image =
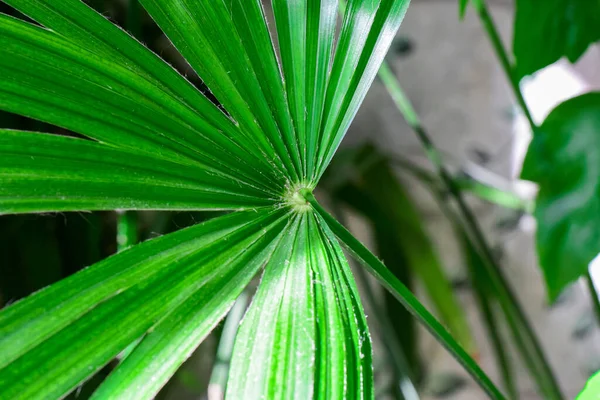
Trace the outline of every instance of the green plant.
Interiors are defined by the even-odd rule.
[[[4,15],[0,16],[2,93],[0,108],[69,129],[93,140],[3,129],[0,135],[0,213],[13,213],[91,210],[231,210],[235,212],[124,250],[3,310],[0,314],[0,393],[9,398],[63,397],[127,348],[118,365],[92,397],[152,397],[223,317],[251,279],[263,269],[262,281],[237,335],[227,393],[229,398],[283,397],[368,398],[373,396],[370,340],[359,296],[338,239],[465,365],[492,398],[504,398],[478,366],[394,275],[316,202],[312,192],[334,154],[375,75],[408,6],[408,0],[349,1],[333,54],[338,1],[295,3],[273,0],[277,35],[281,53],[281,75],[260,2],[238,0],[233,2],[146,0],[140,2],[207,85],[219,104],[212,103],[161,59],[79,0],[6,0],[8,4],[41,24],[44,28]],[[124,217],[124,235],[123,248],[132,243]]]
[[[339,244],[343,245],[389,291],[385,303],[391,318],[376,310],[387,350],[391,353],[398,398],[418,399],[412,380],[419,375],[410,316],[415,316],[474,377],[492,399],[505,397],[470,357],[476,350],[472,336],[413,203],[391,170],[397,164],[427,183],[460,238],[477,301],[493,345],[505,389],[511,400],[518,397],[510,361],[504,353],[505,339],[498,334],[498,317],[506,319],[510,335],[544,398],[563,398],[534,334],[463,195],[466,190],[506,206],[530,212],[534,206],[510,194],[452,175],[392,72],[383,59],[408,5],[408,0],[278,0],[272,0],[279,55],[274,48],[260,0],[129,0],[124,24],[129,35],[78,0],[2,0],[45,28],[0,14],[0,109],[68,129],[76,138],[14,130],[0,130],[0,214],[118,209],[117,254],[0,311],[0,398],[62,398],[113,360],[114,367],[92,398],[152,398],[232,307],[219,346],[219,358],[210,381],[230,398],[369,398],[374,396],[370,337],[354,278]],[[517,0],[512,61],[504,47],[484,0],[471,0],[534,134],[522,176],[541,185],[534,212],[538,222],[538,250],[552,301],[568,283],[587,273],[588,263],[597,255],[595,209],[598,179],[595,174],[595,132],[600,129],[598,93],[585,95],[561,105],[538,127],[518,86],[521,79],[566,55],[573,62],[600,36],[597,5],[576,0]],[[378,249],[390,270],[319,204],[313,194],[377,73],[426,151],[435,173],[364,147],[325,182],[334,206],[348,204],[372,221]],[[137,210],[218,210],[227,214],[134,246],[139,240]],[[143,40],[139,5],[143,6],[202,80],[201,91],[135,39]],[[41,283],[55,279],[56,243],[39,240],[49,258],[41,258],[31,242],[27,247]],[[423,282],[442,324],[437,321],[406,287],[412,275]],[[245,286],[259,273],[262,281],[236,334],[246,302]],[[100,257],[96,250],[79,255],[89,265]],[[364,301],[378,307],[376,297],[367,287]],[[596,396],[593,379],[581,396]],[[98,233],[88,227],[89,243],[97,242]],[[350,180],[339,179],[355,167],[359,170]],[[340,14],[343,20],[336,43],[336,21]],[[18,229],[41,236],[27,224]],[[356,274],[363,285],[367,281],[361,269]],[[459,0],[461,16],[469,0]],[[38,267],[49,265],[47,275]]]

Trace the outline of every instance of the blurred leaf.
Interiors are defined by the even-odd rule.
[[[201,335],[217,323],[268,256],[268,251],[286,219],[284,212],[262,211],[258,213],[253,211],[236,213],[141,244],[107,259],[35,294],[0,312],[0,393],[9,398],[62,397],[108,362],[130,343],[150,330],[154,329],[116,371],[105,385],[112,385],[115,391],[132,380],[140,384],[130,388],[151,394],[160,388],[201,339]],[[121,375],[118,370],[137,365],[136,373]],[[156,357],[154,362],[135,364],[135,360],[145,357]],[[165,346],[164,338],[172,338],[174,347]],[[223,291],[220,296],[213,296],[216,290]]]
[[[462,377],[453,373],[439,373],[431,376],[428,380],[427,389],[431,394],[433,396],[437,398],[443,398],[451,396],[460,396],[459,392],[465,388],[467,382],[464,377]]]
[[[516,61],[516,72],[518,80],[551,64],[565,56],[573,63],[581,57],[590,45],[600,39],[600,2],[593,0],[516,0],[513,50]]]
[[[295,398],[304,399],[316,398],[331,399],[353,398],[368,399],[373,397],[373,381],[371,361],[371,344],[365,317],[349,267],[337,241],[319,216],[309,212],[298,216],[265,269],[261,284],[243,321],[236,339],[230,376],[227,387],[227,397],[232,399],[281,398],[286,393],[294,393]]]
[[[472,242],[459,226],[457,221],[453,221],[455,224],[455,230],[461,238],[461,243],[473,288],[473,294],[481,315],[494,355],[498,370],[501,374],[503,386],[508,393],[511,400],[517,400],[519,396],[515,381],[514,369],[510,359],[506,344],[500,330],[498,316],[496,312],[497,293],[486,269],[482,258]],[[508,325],[512,330],[512,324]]]
[[[586,385],[583,390],[576,398],[576,400],[600,400],[600,373],[597,373],[589,379]]]
[[[469,0],[459,0],[459,16],[462,20],[463,19],[466,13],[466,10],[468,6],[469,2]]]
[[[534,213],[538,225],[537,234],[537,246],[540,261],[548,289],[550,300],[554,301],[566,286],[586,273],[589,263],[600,253],[598,213],[600,209],[600,138],[598,134],[600,130],[600,93],[589,93],[567,101],[554,109],[535,134],[529,148],[523,168],[522,177],[538,183],[540,188],[537,199],[537,206]]]

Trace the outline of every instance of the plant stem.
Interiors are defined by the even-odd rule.
[[[491,380],[470,356],[455,340],[449,333],[437,320],[418,300],[406,286],[374,255],[342,225],[326,211],[321,206],[309,190],[303,189],[301,194],[313,208],[323,219],[332,231],[362,265],[399,301],[404,305],[455,358],[493,400],[506,399]]]
[[[491,15],[484,0],[471,0],[474,7],[477,12],[491,43],[495,53],[498,58],[509,83],[511,87],[516,100],[534,132],[537,128],[520,88],[518,79],[515,74],[507,52]]]
[[[225,321],[218,347],[215,362],[210,379],[208,390],[208,400],[223,400],[229,373],[230,366],[236,334],[239,326],[249,302],[249,296],[245,290],[238,298],[231,309]]]
[[[591,274],[588,267],[586,274],[586,280],[592,301],[595,314],[598,322],[600,323],[600,299]]]
[[[441,210],[451,223],[457,236],[463,238],[465,256],[467,263],[470,279],[474,289],[474,297],[478,304],[495,356],[498,368],[502,376],[502,382],[511,400],[517,400],[519,396],[510,363],[507,355],[494,313],[493,304],[488,297],[492,297],[487,289],[487,284],[490,280],[486,269],[483,267],[481,257],[472,244],[464,227],[461,223],[459,218],[451,207],[445,202],[443,193],[437,187],[431,186],[431,191]]]
[[[402,89],[397,79],[385,61],[381,67],[379,75],[402,114],[421,142],[427,156],[434,167],[448,193],[453,197],[457,204],[466,226],[466,230],[481,254],[498,297],[499,302],[510,324],[514,329],[515,340],[519,346],[525,360],[542,393],[549,399],[562,399],[562,395],[536,336],[509,285],[501,271],[500,267],[495,259],[490,247],[477,220],[465,200],[459,187],[443,164],[441,156],[421,122],[412,105]]]

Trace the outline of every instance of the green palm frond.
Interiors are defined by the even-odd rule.
[[[273,0],[277,52],[260,0],[143,0],[139,1],[219,102],[213,103],[157,55],[79,0],[2,0],[42,26],[0,15],[0,109],[57,125],[82,135],[88,139],[15,131],[0,131],[0,213],[102,210],[228,210],[232,213],[130,248],[22,300],[0,312],[0,393],[9,399],[62,398],[133,343],[134,347],[94,394],[95,398],[152,398],[221,319],[253,277],[264,269],[259,289],[239,330],[227,394],[229,398],[370,398],[374,397],[370,338],[356,286],[336,235],[367,264],[383,283],[442,341],[494,399],[503,397],[470,357],[402,284],[359,243],[339,229],[316,204],[311,193],[333,157],[368,90],[404,16],[409,0],[349,0],[337,33],[338,0]]]

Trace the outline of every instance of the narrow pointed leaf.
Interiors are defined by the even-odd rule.
[[[286,87],[291,113],[299,143],[301,144],[302,158],[305,162],[305,174],[309,177],[313,177],[318,135],[323,113],[327,80],[331,64],[338,6],[338,0],[307,0],[291,2],[283,0],[275,0],[273,4]]]
[[[373,397],[370,340],[363,311],[351,273],[339,246],[328,230],[326,231],[313,213],[309,212],[298,216],[266,268],[260,286],[238,332],[227,390],[227,398],[319,398],[336,399]]]
[[[203,119],[219,129],[226,130],[234,126],[221,111],[170,66],[121,29],[88,6],[85,2],[78,0],[3,0],[4,2],[48,28],[70,42],[105,59],[113,60],[135,73],[143,76],[157,86],[162,88],[168,92],[171,98],[185,105]]]
[[[227,4],[230,15],[239,35],[250,62],[279,129],[287,149],[295,162],[298,171],[302,171],[302,159],[299,148],[302,144],[297,137],[297,132],[294,127],[288,106],[288,98],[289,94],[284,88],[280,69],[269,30],[266,24],[266,18],[261,0],[234,0]]]
[[[236,213],[150,241],[120,253],[37,293],[0,312],[0,392],[9,398],[57,398],[65,395],[108,362],[129,344],[156,325],[162,331],[160,320],[169,315],[165,321],[176,319],[179,311],[210,292],[221,288],[235,292],[241,291],[265,260],[275,239],[286,220],[284,212],[265,211]],[[210,304],[213,312],[212,323],[225,313],[233,293],[222,298],[224,305],[216,297]],[[153,339],[157,336],[148,336],[149,341],[142,341],[140,348]],[[237,282],[234,288],[227,283]]]
[[[46,134],[0,130],[0,214],[13,213],[82,210],[137,209],[228,209],[250,208],[274,204],[265,193],[239,181],[232,181],[210,167],[199,165],[184,165],[137,154],[131,151],[117,149],[90,141]]]
[[[4,78],[1,88],[0,108],[55,124],[119,147],[129,148],[152,154],[157,157],[181,160],[207,162],[222,170],[249,180],[257,180],[263,176],[259,172],[249,176],[248,171],[256,170],[268,177],[272,167],[255,153],[252,163],[248,163],[248,150],[241,147],[240,136],[230,132],[228,136],[205,122],[185,106],[171,99],[163,89],[109,59],[102,58],[65,40],[53,33],[30,24],[8,17],[0,15],[0,44],[3,50],[3,56],[0,60],[0,72]],[[27,69],[15,68],[15,65],[28,65]],[[262,186],[269,186],[268,181],[263,177]]]
[[[146,336],[91,397],[97,399],[108,398],[153,398],[161,388],[224,316],[249,282],[256,274],[259,268],[269,259],[270,255],[281,239],[272,239],[273,233],[271,228],[265,235],[273,242],[258,254],[251,247],[240,253],[238,258],[230,260],[230,264],[220,269],[211,282],[198,290],[157,325]]]
[[[501,400],[506,399],[487,375],[436,319],[400,281],[387,269],[385,265],[372,254],[369,250],[338,222],[319,204],[311,193],[304,190],[303,194],[307,201],[323,219],[335,235],[375,278],[407,308],[439,342],[443,345],[476,381],[492,400]]]
[[[298,169],[300,160],[293,159],[293,153],[287,148],[278,128],[260,83],[231,16],[230,9],[223,1],[169,0],[141,0],[142,4],[220,102],[245,131],[250,132],[256,143],[275,166],[293,180],[298,180],[300,173]]]
[[[381,64],[406,12],[409,0],[350,0],[347,5],[341,34],[337,44],[336,52],[328,84],[324,112],[327,117],[322,123],[318,145],[319,163],[316,173],[317,178],[321,176],[337,149],[376,75]]]

